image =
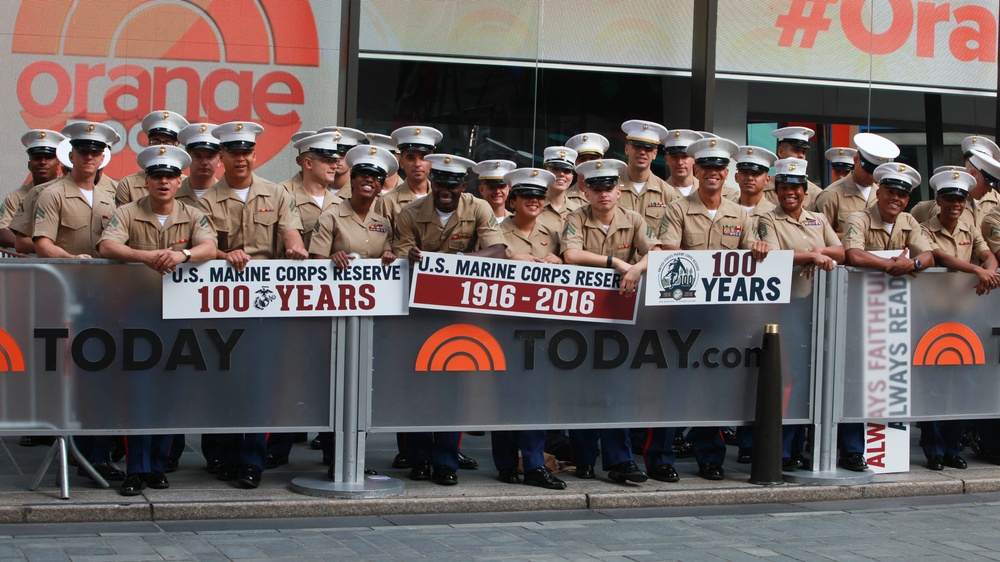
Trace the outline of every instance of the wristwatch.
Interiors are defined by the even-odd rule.
[[[913,258],[914,266],[914,271],[918,271],[922,268],[922,264],[920,260],[915,258],[914,260]]]
[[[190,261],[192,254],[190,250],[186,249],[181,249],[182,252],[185,256],[185,260],[181,263],[186,263]]]

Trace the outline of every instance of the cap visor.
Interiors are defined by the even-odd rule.
[[[255,147],[255,142],[247,141],[233,141],[221,143],[221,148],[224,150],[253,150]]]

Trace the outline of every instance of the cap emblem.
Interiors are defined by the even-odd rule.
[[[368,136],[369,140],[375,140],[375,136],[374,133],[368,133],[367,138]]]
[[[39,139],[46,138],[47,134],[45,131],[41,131],[38,135]]]
[[[644,129],[642,130],[647,130],[649,129],[649,125],[647,124],[643,124],[642,128]]]
[[[583,143],[584,142],[588,142],[589,141],[589,137],[586,135],[585,134],[582,138]]]
[[[166,111],[165,110],[162,114],[162,118],[164,119],[168,119],[170,115],[170,113]]]
[[[972,137],[971,141],[974,143],[977,143],[978,141],[978,137]]]
[[[369,150],[369,154],[372,155],[378,154],[377,153],[378,151],[377,147],[371,147]]]
[[[333,138],[335,141],[339,141],[341,137],[340,133],[339,132],[335,132]]]
[[[952,178],[956,180],[959,179],[960,175],[960,173],[958,172],[953,172],[953,174]]]
[[[498,169],[501,167],[501,163],[499,162],[495,162],[493,167],[494,169]]]
[[[160,146],[160,147],[157,152],[158,152],[159,155],[164,155],[167,151],[167,150],[165,146]]]
[[[417,127],[419,128],[415,128],[413,132],[415,135],[419,135],[423,133],[422,132],[421,128]]]
[[[750,155],[754,153],[754,149],[752,147],[748,147],[746,151],[747,155]]]
[[[94,131],[95,127],[95,125],[93,124],[89,124],[87,127],[87,131],[90,132]]]
[[[904,165],[900,165],[898,168],[898,172],[902,172],[901,173],[906,171],[906,167]]]
[[[560,152],[559,150],[558,157],[562,159],[565,158],[566,158],[567,155],[566,151],[562,150]]]
[[[681,134],[681,131],[677,130],[678,131],[674,131],[674,136],[675,138],[679,138]]]
[[[236,124],[235,129],[237,131],[242,131],[244,127],[245,126],[241,123],[237,123],[239,124]]]
[[[595,168],[597,169],[601,169],[603,165],[604,164],[600,161],[599,161],[595,164]]]
[[[531,177],[537,177],[538,175],[538,170],[532,170],[531,174]]]
[[[449,164],[452,162],[452,158],[450,156],[446,156],[443,160],[444,165],[445,164]]]
[[[207,127],[208,128],[206,124],[202,124],[199,128],[199,132],[201,132],[203,133],[207,131]]]
[[[795,163],[790,163],[788,169],[789,171],[793,171],[796,170],[797,166],[797,164]]]
[[[887,161],[886,160],[886,159],[882,157],[880,157],[877,159],[881,162]]]
[[[710,147],[714,147],[717,145],[717,141],[714,139],[710,141],[709,145]]]

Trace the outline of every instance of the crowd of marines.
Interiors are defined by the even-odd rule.
[[[458,155],[437,153],[444,135],[430,125],[405,126],[386,135],[333,126],[292,135],[299,173],[277,185],[255,174],[256,140],[264,128],[253,122],[191,123],[175,112],[159,109],[142,120],[147,146],[137,154],[138,171],[116,182],[102,173],[120,136],[104,123],[77,122],[57,131],[31,130],[23,134],[31,179],[6,198],[0,220],[0,248],[44,258],[101,258],[142,263],[164,275],[183,263],[220,259],[241,270],[253,259],[328,259],[343,269],[355,258],[420,261],[426,251],[615,269],[621,276],[621,291],[634,296],[651,250],[745,249],[761,260],[772,250],[791,250],[805,277],[842,263],[879,270],[889,275],[911,275],[935,264],[974,275],[976,292],[985,295],[998,286],[1000,148],[986,137],[970,136],[963,141],[965,164],[936,168],[929,181],[937,196],[904,212],[922,177],[913,167],[895,160],[901,152],[889,139],[868,132],[855,135],[854,148],[834,147],[825,152],[834,180],[825,190],[809,181],[806,156],[814,130],[789,126],[774,131],[776,150],[739,144],[711,133],[665,127],[643,119],[623,122],[625,161],[605,158],[611,142],[601,134],[585,131],[543,151],[541,167],[520,167],[510,160],[473,161]],[[683,434],[679,428],[571,430],[567,438],[575,477],[594,479],[597,456],[613,482],[677,481],[676,456],[693,453],[701,478],[723,480],[727,435],[738,445],[737,463],[753,462],[752,434],[744,428],[695,427]],[[166,488],[184,445],[184,435],[128,436],[125,472],[111,462],[113,438],[82,438],[81,448],[102,477],[121,481],[121,494],[136,495],[146,488]],[[203,435],[202,448],[210,472],[245,489],[259,486],[263,470],[287,463],[293,434]],[[459,432],[400,433],[393,467],[408,469],[410,478],[450,485],[458,483],[457,470],[479,464],[461,453]],[[567,488],[546,460],[546,430],[492,431],[493,457],[500,481],[555,489]],[[960,454],[965,421],[922,422],[922,446],[931,470],[967,467]],[[862,424],[842,424],[838,432],[839,464],[848,470],[866,470]],[[786,426],[782,436],[783,469],[794,470],[809,462],[802,453],[805,427]],[[329,465],[333,455],[333,434],[321,434],[313,442]],[[652,164],[662,152],[670,175],[665,180],[652,173]],[[645,470],[636,465],[634,444],[641,444]],[[34,445],[38,438],[24,437],[21,444]],[[729,181],[730,163],[735,163],[734,183]],[[985,436],[983,445],[1000,452]]]

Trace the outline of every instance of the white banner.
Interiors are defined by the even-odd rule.
[[[411,307],[536,318],[555,318],[563,320],[634,324],[638,308],[638,297],[634,294],[619,294],[620,274],[612,269],[527,262],[424,252],[422,261],[415,266],[410,302]]]
[[[790,303],[793,259],[794,251],[770,251],[764,261],[756,261],[749,250],[706,250],[702,251],[654,251],[649,253],[645,294],[645,305],[650,306],[708,304],[775,303]]]
[[[162,315],[164,319],[212,318],[261,318],[406,315],[408,310],[406,293],[409,282],[409,269],[406,260],[400,259],[386,267],[377,259],[355,259],[347,269],[340,269],[330,260],[271,260],[251,261],[243,271],[237,271],[224,260],[214,260],[202,263],[178,266],[175,272],[163,277]]]

